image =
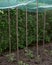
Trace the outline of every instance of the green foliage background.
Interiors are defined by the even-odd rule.
[[[5,13],[0,13],[0,52],[2,52],[8,49],[9,49],[9,30],[8,32],[9,27],[8,23],[8,19],[7,16],[8,18],[7,11],[6,9],[4,12]],[[26,39],[26,26],[25,28],[26,24],[26,20],[25,15],[26,17],[25,11],[23,11],[19,10],[18,13],[18,21],[19,25],[18,23],[19,27],[18,26],[19,32],[18,31],[19,36],[19,48],[24,48],[25,47]],[[28,45],[35,44],[36,40],[36,30],[37,32],[36,27],[36,13],[34,13],[30,12],[30,14],[28,11]],[[11,25],[10,23],[11,29],[11,38],[12,50],[15,50],[16,48],[16,12],[15,14],[16,10],[11,10],[10,14],[11,12]],[[52,39],[52,11],[49,12],[49,10],[46,15],[46,27],[45,40],[46,42],[50,42]],[[44,17],[44,13],[39,13],[39,43],[41,41],[42,43],[43,39],[43,25]]]

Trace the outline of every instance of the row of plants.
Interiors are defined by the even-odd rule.
[[[9,47],[9,28],[8,15],[7,10],[3,11],[1,11],[0,14],[0,52],[2,52],[6,50],[7,49],[8,51]],[[19,22],[18,27],[19,25],[18,30],[19,44],[19,48],[24,48],[26,44],[25,45],[26,41],[26,19],[25,15],[26,17],[26,12],[24,11],[19,10],[18,13],[18,24]],[[36,35],[36,30],[37,32],[36,27],[36,22],[37,24],[36,19],[36,13],[34,13],[30,12],[30,14],[28,11],[28,45],[35,44],[37,38]],[[12,50],[15,50],[16,48],[16,10],[11,10],[10,12],[11,24],[10,22],[11,29],[10,33],[11,31],[11,38]],[[46,16],[46,25],[45,38],[45,42],[50,42],[52,39],[52,12],[50,11],[45,12],[47,13]],[[43,13],[39,13],[39,43],[41,41],[42,43],[43,39],[43,30],[44,32],[43,28],[43,24],[44,20],[43,21],[44,15],[44,11]]]

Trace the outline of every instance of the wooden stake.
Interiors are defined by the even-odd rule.
[[[10,18],[10,9],[8,9],[8,17],[9,29],[9,54],[11,54],[11,34],[10,23],[11,19]]]
[[[18,43],[18,8],[16,8],[16,29],[17,41],[17,65],[18,65],[19,59],[19,54]]]
[[[46,11],[44,11],[44,20],[43,31],[43,50],[45,46],[45,33],[46,21]]]
[[[27,25],[28,21],[27,23],[27,7],[26,9],[26,49],[28,49],[28,42],[27,38],[28,34]]]
[[[36,0],[36,5],[37,3],[36,7],[37,5],[37,57],[38,55],[38,0]]]

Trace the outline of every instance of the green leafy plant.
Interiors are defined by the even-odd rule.
[[[0,13],[0,46],[1,46],[0,51],[2,48],[2,52],[9,48],[9,34],[8,27],[9,27],[8,23],[8,19],[7,12],[9,11],[5,10],[5,11],[2,12],[2,11],[1,9],[0,11],[2,13],[1,13]],[[26,26],[25,28],[26,24],[25,21],[26,23],[26,17],[25,19],[26,13],[24,11],[20,10],[19,9],[18,16],[19,14],[18,19],[19,24],[17,25],[19,25],[18,30],[19,34],[18,32],[19,42],[18,41],[19,45],[19,48],[25,48],[25,47],[26,43],[25,45],[26,41],[26,33],[25,35],[26,31]],[[36,14],[34,13],[30,14],[32,13],[28,13],[28,45],[31,45],[32,43],[32,42],[36,42],[37,37],[36,36]],[[10,10],[11,20],[10,27],[11,25],[11,42],[12,50],[16,50],[16,17],[15,19],[16,14],[16,10],[14,9],[15,10]],[[45,41],[48,42],[52,41],[52,12],[50,13],[51,12],[47,12],[46,16],[47,14],[46,19],[47,17],[46,22],[46,29],[45,33],[46,37],[45,35]],[[42,36],[43,32],[43,27],[42,14],[44,13],[39,13],[39,42],[44,40],[42,40],[43,38],[43,34]],[[4,14],[2,14],[3,13],[4,12]],[[3,38],[2,39],[2,37],[3,37]],[[33,43],[33,44],[34,44],[35,43]]]
[[[0,10],[0,13],[4,14],[4,11]]]
[[[29,65],[29,64],[22,62],[24,61],[19,61],[19,65]]]
[[[6,56],[8,60],[8,62],[12,62],[16,60],[15,58],[15,54],[13,53],[11,54],[7,54]]]
[[[41,56],[39,55],[35,57],[35,61],[36,63],[40,63],[41,61]]]
[[[33,52],[30,50],[25,50],[25,55],[32,59],[33,58],[34,58]]]

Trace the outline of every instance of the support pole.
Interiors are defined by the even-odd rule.
[[[44,20],[43,31],[43,50],[45,46],[45,34],[46,22],[46,11],[44,11]]]
[[[10,9],[8,9],[8,17],[9,29],[9,54],[11,54],[11,34],[10,23],[11,19],[10,18]]]
[[[18,65],[19,59],[19,54],[18,43],[18,8],[16,8],[16,29],[17,41],[17,65]]]
[[[37,26],[37,46],[36,44],[37,48],[37,57],[39,53],[38,52],[38,0],[36,0],[37,12],[37,24],[36,22]]]
[[[27,24],[28,23],[27,20],[27,6],[26,8],[26,49],[28,49],[28,41],[27,37],[28,35]]]

